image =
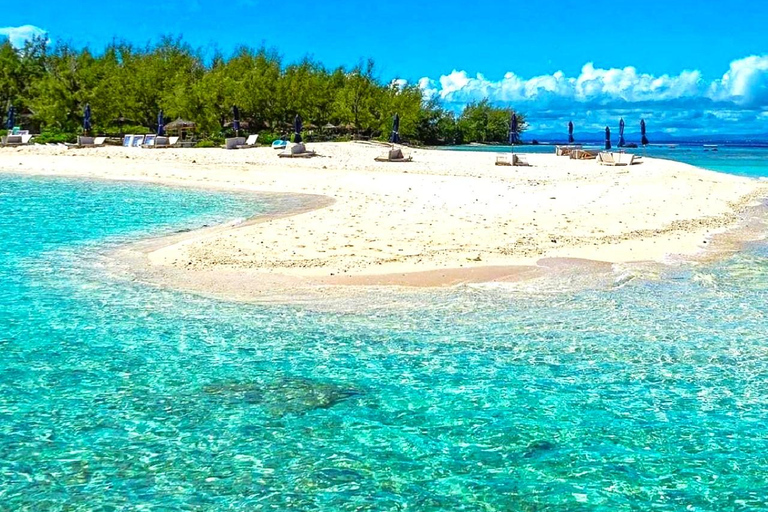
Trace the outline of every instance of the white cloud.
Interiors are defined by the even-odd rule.
[[[36,37],[46,36],[46,31],[33,25],[25,25],[17,27],[0,27],[0,37],[7,37],[12,45],[17,48],[23,47],[26,41]]]
[[[641,72],[633,66],[605,69],[597,67],[592,63],[585,64],[578,75],[569,77],[562,72],[526,78],[509,71],[499,80],[488,79],[481,73],[470,77],[465,71],[455,70],[436,79],[425,77],[417,82],[425,97],[439,97],[448,109],[460,110],[467,103],[487,98],[495,104],[517,108],[528,113],[532,130],[558,129],[570,118],[578,119],[585,129],[595,130],[609,123],[615,124],[620,116],[632,119],[632,127],[642,116],[655,123],[657,129],[672,132],[699,129],[714,125],[723,130],[722,123],[733,123],[733,128],[765,131],[764,123],[768,109],[768,54],[735,60],[721,78],[706,80],[699,70],[684,70],[676,74],[655,75]]]
[[[577,77],[566,77],[562,70],[550,75],[538,76],[526,79],[508,71],[500,81],[488,80],[482,73],[470,78],[465,71],[454,71],[435,80],[425,77],[418,82],[427,95],[437,95],[447,103],[465,103],[488,97],[493,102],[562,103],[563,99],[570,102],[591,103],[602,105],[618,102],[666,101],[700,96],[706,91],[699,71],[686,70],[675,76],[642,74],[633,67],[607,69],[595,68],[593,63],[585,64]]]
[[[729,70],[723,75],[722,79],[713,82],[710,87],[710,97],[715,100],[732,102],[742,106],[755,107],[763,107],[768,106],[768,55],[762,56],[752,56],[733,61],[730,65]]]

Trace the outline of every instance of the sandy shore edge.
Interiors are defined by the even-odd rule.
[[[704,170],[674,162],[646,158],[642,165],[625,168],[603,168],[592,162],[579,162],[547,155],[528,155],[532,168],[494,168],[491,153],[415,150],[415,164],[393,166],[371,162],[378,148],[353,144],[317,144],[319,152],[330,157],[297,162],[277,161],[270,149],[241,151],[205,150],[146,151],[118,148],[77,151],[58,151],[47,148],[0,152],[0,168],[13,173],[64,176],[156,183],[165,185],[277,195],[285,194],[301,198],[301,207],[229,224],[137,242],[116,252],[119,268],[134,280],[239,300],[268,300],[340,285],[378,287],[445,287],[468,283],[513,282],[578,273],[608,273],[615,263],[688,261],[717,258],[739,249],[741,243],[765,236],[763,216],[768,183]]]

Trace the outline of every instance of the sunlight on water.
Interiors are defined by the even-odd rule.
[[[228,303],[112,280],[97,268],[108,248],[141,235],[164,233],[277,208],[265,199],[120,184],[0,176],[0,236],[3,256],[0,316],[0,510],[170,510],[523,510],[678,510],[715,511],[768,509],[765,480],[768,463],[768,336],[765,307],[768,284],[768,254],[762,246],[722,263],[675,272],[673,279],[631,279],[621,286],[573,291],[474,286],[435,292],[411,292],[404,301],[393,291],[382,291],[376,304],[351,303],[339,309]]]

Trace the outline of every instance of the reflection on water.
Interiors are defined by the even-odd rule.
[[[230,196],[159,188],[0,177],[0,236],[5,263],[0,269],[0,501],[9,510],[112,510],[148,508],[159,510],[686,510],[709,511],[766,509],[765,472],[768,460],[768,354],[765,299],[768,288],[768,252],[761,246],[719,264],[679,268],[657,279],[642,273],[617,285],[581,290],[534,289],[523,285],[477,286],[402,294],[385,289],[370,303],[355,301],[324,308],[226,303],[112,280],[96,267],[110,246],[142,233],[196,226],[199,211],[211,222],[271,206]]]

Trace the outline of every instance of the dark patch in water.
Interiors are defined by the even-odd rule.
[[[530,443],[523,454],[523,458],[530,458],[539,457],[557,448],[556,444],[550,442],[545,440],[538,440]]]
[[[237,402],[259,406],[273,416],[280,417],[290,414],[304,414],[313,410],[330,408],[347,399],[362,394],[359,390],[330,383],[301,378],[282,378],[268,382],[226,382],[216,383],[206,386],[203,390],[206,394],[224,399],[230,402]]]

